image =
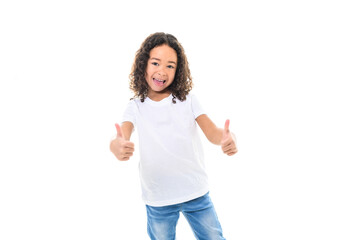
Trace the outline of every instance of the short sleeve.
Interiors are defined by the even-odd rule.
[[[195,119],[201,115],[204,114],[206,114],[206,112],[202,107],[197,98],[195,95],[191,95],[191,105],[192,109]]]
[[[136,125],[136,116],[137,108],[136,104],[134,100],[131,100],[127,105],[122,118],[122,123],[127,121],[131,122],[135,127]]]

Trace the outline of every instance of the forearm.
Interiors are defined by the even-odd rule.
[[[204,115],[199,116],[196,120],[203,132],[207,138],[210,142],[216,145],[221,145],[221,144],[223,137],[223,133],[225,130],[226,129],[219,128],[210,120],[208,116],[204,114]],[[229,133],[232,141],[236,144],[236,140],[235,135],[228,130]]]
[[[206,137],[210,142],[216,145],[220,145],[221,143],[223,133],[223,129],[217,127],[209,118],[206,114],[202,114],[204,115],[200,115],[196,120]]]
[[[216,127],[207,137],[210,142],[216,145],[221,145],[222,138],[223,134],[223,129],[219,128]],[[235,143],[236,143],[236,138],[234,133],[230,132],[232,138]]]
[[[124,139],[129,141],[131,137],[134,127],[132,123],[127,121],[121,124],[121,127],[122,133],[124,137]]]
[[[221,142],[223,133],[223,129],[215,127],[213,128],[208,132],[207,132],[206,136],[208,140],[212,143],[216,145],[221,145]]]

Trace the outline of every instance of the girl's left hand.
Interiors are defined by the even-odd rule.
[[[223,152],[229,156],[231,156],[237,153],[238,150],[237,150],[235,138],[231,132],[229,130],[229,126],[230,120],[226,120],[225,125],[223,132],[221,143],[221,147]]]

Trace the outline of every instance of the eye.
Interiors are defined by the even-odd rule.
[[[168,68],[172,69],[176,68],[172,65],[168,65]]]
[[[152,62],[151,64],[157,66],[158,66],[160,65],[156,62]]]

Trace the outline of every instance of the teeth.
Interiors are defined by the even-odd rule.
[[[155,81],[156,79],[156,81],[165,83],[166,80],[161,80],[154,78]]]

